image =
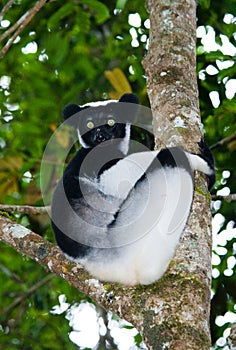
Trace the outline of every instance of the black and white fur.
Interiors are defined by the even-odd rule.
[[[200,145],[201,154],[197,155],[188,153],[177,147],[163,149],[155,151],[144,151],[127,155],[130,141],[130,127],[138,109],[138,100],[133,94],[124,94],[119,101],[100,102],[82,106],[72,105],[66,106],[63,113],[65,119],[78,130],[79,139],[82,147],[69,163],[54,193],[52,204],[52,225],[58,245],[67,257],[82,264],[94,277],[106,281],[117,282],[128,285],[153,283],[162,276],[173,256],[190,212],[194,188],[193,181],[193,171],[199,170],[208,176],[210,187],[214,182],[214,163],[211,153],[203,141]]]

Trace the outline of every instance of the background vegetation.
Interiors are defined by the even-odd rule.
[[[93,101],[117,97],[125,91],[131,90],[139,96],[141,103],[148,106],[142,60],[147,51],[149,23],[143,0],[125,1],[69,0],[65,2],[48,1],[16,39],[5,55],[1,58],[0,73],[0,203],[20,205],[43,205],[39,181],[41,159],[46,145],[51,135],[61,122],[61,111],[65,104],[73,102],[80,104]],[[236,90],[235,41],[236,1],[200,0],[198,10],[198,47],[197,51],[200,103],[205,136],[214,153],[217,169],[217,181],[213,194],[224,194],[236,193],[236,109],[235,94]],[[0,349],[73,349],[77,347],[68,340],[69,326],[63,315],[53,315],[49,313],[61,294],[65,294],[69,303],[78,303],[86,298],[57,276],[48,277],[46,272],[34,262],[17,254],[14,250],[0,243]],[[216,199],[212,203],[214,230],[213,277],[212,292],[212,338],[216,348],[220,349],[226,346],[223,336],[227,336],[230,322],[236,322],[236,281],[235,268],[236,236],[235,220],[236,216],[236,202]],[[15,214],[14,219],[50,240],[54,240],[47,216]],[[32,0],[14,2],[0,23],[0,35],[5,33],[27,11],[35,4]],[[66,130],[57,137],[58,147],[50,164],[45,186],[51,186],[51,181],[55,181],[60,157],[60,149],[67,146],[70,138],[75,136]],[[8,39],[1,36],[3,49]]]

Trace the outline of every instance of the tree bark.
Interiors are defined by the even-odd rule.
[[[147,0],[147,5],[150,15],[150,40],[148,54],[143,62],[147,78],[147,87],[153,114],[154,133],[157,147],[179,145],[191,151],[198,152],[197,142],[202,138],[196,72],[196,2],[192,0]],[[143,332],[145,339],[150,349],[171,349],[175,350],[210,349],[209,315],[210,303],[211,269],[211,218],[209,201],[203,178],[197,175],[196,189],[190,217],[181,241],[169,270],[157,284],[156,292],[149,301],[150,305]]]
[[[147,79],[147,88],[154,117],[154,131],[157,144],[172,145],[181,144],[196,150],[196,142],[201,138],[200,129],[200,116],[198,98],[198,91],[196,73],[196,2],[192,0],[187,1],[183,0],[166,1],[162,0],[147,0],[147,5],[150,15],[150,33],[148,54],[144,61],[144,66]]]

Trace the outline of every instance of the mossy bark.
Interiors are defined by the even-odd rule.
[[[143,62],[147,78],[147,87],[154,118],[153,122],[157,147],[180,145],[190,151],[198,152],[197,142],[201,140],[201,124],[198,97],[198,91],[196,73],[196,2],[192,0],[146,0],[147,5],[150,15],[151,26],[150,31],[150,41],[148,54]],[[144,316],[144,327],[143,334],[149,349],[202,350],[210,348],[209,316],[211,276],[211,217],[208,197],[203,178],[197,175],[196,183],[200,191],[196,190],[190,216],[180,244],[167,272],[153,289],[152,294],[146,302]]]

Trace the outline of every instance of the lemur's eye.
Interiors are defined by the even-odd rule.
[[[94,123],[91,121],[90,120],[87,124],[87,128],[90,129],[94,128]]]
[[[113,126],[115,124],[115,120],[113,119],[109,119],[107,122],[107,123],[109,126]]]

